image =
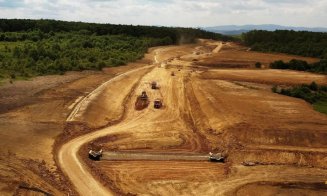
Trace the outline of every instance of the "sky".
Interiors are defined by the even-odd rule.
[[[275,24],[288,26],[307,27],[327,27],[327,0],[78,0],[0,0],[0,18],[56,19],[57,20],[90,22],[120,24],[147,25],[171,26],[194,27],[204,27],[224,25],[266,24]]]

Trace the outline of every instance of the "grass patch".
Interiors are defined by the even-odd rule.
[[[0,79],[0,86],[3,86],[5,84],[5,80],[4,79]]]
[[[313,82],[309,85],[305,84],[299,85],[301,86],[296,86],[289,88],[283,88],[276,86],[273,87],[272,90],[275,94],[276,93],[292,97],[294,97],[302,99],[313,105],[313,107],[315,110],[325,114],[327,114],[327,86],[325,86],[319,85],[314,82]]]
[[[327,99],[320,101],[313,104],[313,108],[317,111],[323,113],[327,115]]]

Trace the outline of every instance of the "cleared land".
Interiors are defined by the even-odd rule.
[[[312,106],[302,100],[272,93],[270,89],[273,84],[291,85],[315,81],[326,85],[326,76],[301,72],[263,69],[259,70],[249,69],[257,62],[291,59],[295,57],[281,54],[268,54],[253,52],[232,43],[224,43],[202,40],[198,44],[155,48],[151,50],[145,61],[137,65],[128,66],[112,75],[102,74],[85,77],[75,81],[81,84],[79,93],[74,94],[63,100],[59,95],[73,92],[74,82],[68,82],[44,91],[42,95],[48,95],[46,99],[39,99],[37,103],[58,97],[66,107],[57,107],[59,111],[49,108],[44,110],[37,106],[32,110],[30,105],[22,106],[1,115],[4,122],[11,122],[16,131],[14,136],[7,132],[9,138],[25,137],[32,132],[21,133],[18,124],[30,122],[33,131],[43,123],[47,126],[45,133],[54,135],[45,135],[35,141],[49,141],[47,147],[40,148],[37,142],[28,149],[37,157],[33,159],[43,159],[47,162],[45,168],[55,168],[48,173],[54,176],[57,163],[71,183],[70,189],[75,188],[80,195],[99,195],[122,194],[152,195],[262,195],[289,194],[326,195],[327,167],[327,116],[313,110]],[[205,157],[210,151],[228,153],[227,163],[212,163],[207,161],[163,160],[158,155],[200,154]],[[91,142],[102,145],[106,156],[116,151],[122,152],[113,160],[106,160],[98,162],[87,160],[87,145]],[[59,190],[59,183],[67,181],[55,179],[51,184],[37,172],[34,179],[27,182],[55,195],[68,190]],[[2,181],[3,192],[21,191],[30,192],[17,186],[26,179],[17,178],[16,181]],[[134,108],[136,98],[145,90],[148,94],[150,103],[148,107],[139,111]],[[63,132],[67,142],[54,151],[56,156],[50,155],[55,136]],[[15,159],[6,159],[2,172],[12,163],[18,163],[17,170],[32,171],[26,164],[19,162]],[[153,101],[158,98],[163,101],[163,108],[153,109]],[[160,161],[150,160],[141,160],[143,155],[156,155]],[[213,63],[223,64],[224,69],[218,69],[203,67]],[[3,146],[6,151],[15,145],[18,141],[14,140]],[[151,90],[151,81],[157,81],[160,87],[156,90]],[[255,167],[244,167],[241,162],[255,162]],[[18,114],[31,117],[19,122]],[[49,127],[50,122],[60,122],[60,126]],[[130,156],[128,161],[123,159],[122,155]],[[248,61],[239,52],[247,54]],[[313,62],[318,59],[306,59]],[[70,137],[81,135],[71,140]],[[19,156],[23,157],[24,149]],[[94,85],[88,85],[92,80]],[[47,153],[48,158],[42,158]],[[63,175],[58,173],[57,178]],[[57,115],[61,117],[50,118]]]
[[[206,66],[218,68],[254,68],[256,62],[260,62],[263,67],[268,67],[270,63],[279,60],[283,60],[284,62],[288,62],[293,59],[305,60],[310,63],[319,61],[318,59],[314,58],[297,56],[293,55],[277,54],[266,53],[256,52],[250,51],[250,49],[238,44],[232,43],[225,43],[222,49],[218,54],[212,55],[202,61],[200,59],[200,64]]]

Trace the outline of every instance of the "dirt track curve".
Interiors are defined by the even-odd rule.
[[[58,158],[60,167],[70,179],[78,193],[82,195],[113,195],[117,193],[112,190],[120,190],[122,194],[159,195],[234,195],[235,191],[249,185],[260,186],[254,183],[265,181],[270,183],[291,182],[319,183],[320,188],[327,177],[327,171],[323,169],[293,167],[289,165],[309,166],[314,165],[325,166],[319,157],[326,157],[327,142],[316,138],[325,138],[326,126],[326,117],[314,111],[303,101],[271,93],[268,83],[276,79],[266,78],[267,82],[261,82],[259,87],[227,80],[219,71],[212,71],[200,66],[194,66],[194,62],[200,61],[208,57],[221,54],[226,44],[211,41],[206,45],[197,45],[161,47],[154,51],[154,64],[126,72],[106,82],[78,102],[67,121],[72,122],[79,122],[92,103],[99,101],[100,94],[108,87],[116,85],[121,88],[127,85],[126,78],[134,78],[125,93],[130,92],[110,101],[109,106],[113,108],[124,105],[125,109],[118,112],[124,113],[121,122],[76,138],[63,145],[59,150]],[[86,165],[78,154],[81,147],[92,141],[100,142],[105,150],[103,160],[96,164],[111,181],[108,188],[94,178]],[[219,152],[227,149],[233,152],[228,158],[233,165],[204,162],[208,159],[208,151]],[[150,104],[146,109],[139,111],[134,108],[136,98],[144,90],[148,93]],[[246,167],[239,165],[245,160],[261,162],[257,167]],[[163,107],[158,110],[153,108],[153,99],[162,99]],[[293,76],[300,72],[285,72],[289,73],[284,79],[300,83],[303,79],[293,80]],[[255,81],[255,76],[266,70],[250,70],[240,74],[255,73],[251,79]],[[158,82],[160,89],[152,90],[150,86],[152,81]],[[100,114],[102,110],[101,106],[93,114]],[[313,74],[308,76],[308,80],[319,76]],[[315,135],[309,134],[314,125]],[[276,165],[269,165],[271,160],[276,161]],[[304,120],[300,123],[296,123],[299,118]],[[304,134],[308,134],[307,139],[303,140]],[[290,138],[287,131],[292,133]],[[207,80],[202,77],[213,78]],[[125,97],[130,97],[126,102]],[[259,123],[257,119],[262,119]],[[170,75],[174,72],[175,76]]]
[[[104,136],[109,133],[105,130],[101,130],[74,139],[63,145],[60,149],[58,155],[59,164],[63,170],[73,183],[77,191],[82,195],[112,195],[111,191],[96,180],[93,177],[77,157],[78,151],[81,147],[83,145],[97,138]],[[79,112],[82,113],[80,108],[85,108],[92,99],[93,98],[98,95],[105,86],[116,80],[118,80],[123,77],[134,73],[135,72],[144,69],[148,69],[154,66],[148,66],[136,69],[122,74],[106,82],[100,86],[79,102],[75,107],[71,114],[66,121],[74,121],[78,117]]]

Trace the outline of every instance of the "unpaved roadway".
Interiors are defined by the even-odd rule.
[[[132,161],[139,160],[160,161],[208,161],[209,159],[209,155],[204,154],[200,154],[188,153],[189,154],[181,153],[152,153],[132,152],[104,152],[102,157],[101,160],[106,160],[110,161],[117,160],[123,161],[122,160],[128,161],[126,160]]]
[[[78,121],[84,116],[91,103],[99,101],[100,94],[108,87],[114,85],[126,86],[126,78],[135,76],[134,85],[115,100],[109,102],[106,107],[115,108],[124,104],[125,109],[117,109],[124,114],[118,123],[73,139],[60,148],[58,157],[61,168],[70,179],[79,193],[83,195],[135,194],[144,195],[232,195],[246,184],[267,182],[272,183],[319,183],[317,190],[323,193],[323,183],[327,173],[326,169],[308,168],[309,167],[325,167],[326,155],[324,151],[327,147],[326,137],[327,117],[313,110],[310,105],[301,100],[274,94],[270,90],[270,86],[266,89],[258,89],[254,87],[238,85],[235,81],[225,80],[218,71],[209,71],[205,68],[196,66],[194,58],[204,62],[207,56],[220,55],[224,49],[224,45],[209,42],[208,45],[194,45],[167,47],[161,47],[155,51],[155,64],[164,66],[147,66],[148,71],[137,74],[141,70],[125,73],[112,81],[119,81],[115,84],[109,81],[78,103],[68,120],[71,122]],[[101,175],[106,175],[110,183],[105,187],[92,176],[89,168],[78,154],[79,149],[84,145],[94,140],[102,145],[106,152],[103,161],[92,163],[102,171]],[[228,164],[219,164],[204,162],[209,151],[217,152],[229,151]],[[150,105],[145,110],[137,111],[134,107],[136,98],[144,89],[149,97]],[[282,78],[286,82],[295,80],[294,84],[300,83],[301,78],[292,76],[302,72],[292,72]],[[258,161],[260,165],[251,168],[240,166],[242,161]],[[163,100],[163,107],[158,110],[153,108],[153,100],[158,98]],[[314,74],[306,74],[306,82],[323,76]],[[161,89],[151,90],[151,81],[157,81]],[[104,110],[97,108],[93,113],[101,116]],[[279,79],[274,76],[265,80],[274,80],[270,83],[263,83],[268,85]],[[270,69],[264,72],[273,73]],[[176,76],[170,76],[173,71]],[[247,82],[257,82],[255,79]],[[207,72],[211,76],[206,78]],[[293,152],[287,152],[290,148]],[[84,151],[83,156],[88,154]],[[299,168],[293,166],[298,164]]]
[[[59,151],[58,156],[59,163],[62,169],[71,180],[75,187],[78,192],[82,195],[112,195],[111,191],[96,180],[94,179],[83,163],[81,163],[77,156],[78,152],[82,145],[86,143],[99,137],[104,136],[109,133],[105,131],[92,132],[93,133],[82,136],[72,140],[62,146]],[[86,105],[101,91],[108,85],[112,82],[120,79],[136,72],[145,69],[149,69],[153,66],[146,66],[144,67],[135,69],[119,75],[101,85],[78,103],[67,120],[69,122],[73,121],[84,113],[83,109],[85,110],[87,106]]]

